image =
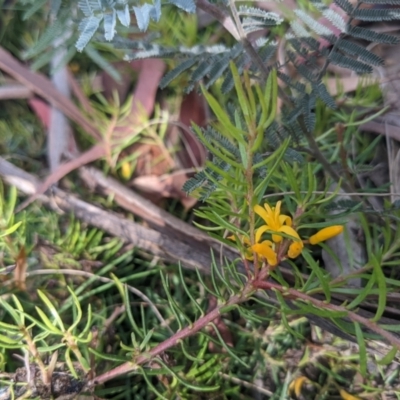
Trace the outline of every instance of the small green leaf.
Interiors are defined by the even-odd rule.
[[[78,325],[82,318],[82,312],[81,307],[79,301],[77,297],[70,287],[68,286],[67,288],[71,295],[73,299],[73,303],[75,306],[77,310],[77,315],[74,322],[68,329],[69,332],[72,332],[74,328]]]
[[[367,370],[367,354],[366,345],[363,333],[359,323],[358,322],[354,322],[355,332],[359,348],[359,364],[361,375],[366,378]]]
[[[37,290],[38,294],[41,299],[45,304],[49,310],[52,316],[55,320],[57,324],[64,333],[65,329],[62,321],[55,307],[47,296],[40,290]]]
[[[22,223],[22,221],[21,221],[17,223],[0,233],[0,238],[11,234],[17,230]]]
[[[54,325],[52,323],[48,317],[46,315],[38,306],[35,307],[39,315],[43,322],[50,331],[54,333],[59,335],[63,335],[63,332],[61,331]]]
[[[374,254],[371,253],[370,261],[373,266],[374,275],[376,279],[378,286],[379,291],[378,300],[378,305],[375,316],[371,321],[375,322],[379,321],[385,311],[387,298],[387,293],[386,282],[385,277],[381,268],[381,264]]]
[[[384,357],[383,357],[379,360],[378,358],[377,360],[377,364],[380,365],[387,365],[391,363],[394,359],[398,351],[398,348],[394,346],[393,347]]]

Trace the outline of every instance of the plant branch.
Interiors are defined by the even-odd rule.
[[[172,336],[149,351],[141,354],[135,359],[129,362],[127,362],[93,379],[87,383],[87,387],[90,388],[103,383],[114,378],[138,369],[138,366],[148,362],[155,357],[160,355],[164,352],[178,344],[182,340],[195,334],[219,317],[222,313],[221,309],[247,301],[250,294],[254,291],[252,283],[250,281],[239,295],[232,296],[227,302],[218,306],[213,310],[196,321],[191,325],[179,331]]]
[[[386,339],[387,341],[400,350],[400,338],[398,338],[382,328],[370,319],[365,318],[349,310],[344,307],[325,302],[314,298],[294,289],[281,286],[272,282],[259,281],[254,283],[255,287],[257,287],[269,290],[277,290],[285,297],[289,297],[294,300],[302,300],[313,305],[318,308],[338,312],[346,312],[348,318],[354,322],[357,322]]]

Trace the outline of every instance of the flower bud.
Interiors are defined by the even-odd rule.
[[[319,243],[326,240],[338,235],[343,232],[343,228],[344,229],[342,225],[335,225],[333,226],[327,227],[323,229],[322,229],[315,234],[310,237],[309,240],[310,244],[314,245],[315,244]]]

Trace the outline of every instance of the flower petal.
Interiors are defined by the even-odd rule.
[[[295,238],[300,239],[300,237],[298,233],[291,227],[284,225],[279,230],[279,231],[284,233]]]
[[[271,230],[271,228],[267,225],[262,225],[261,227],[256,230],[255,237],[255,241],[256,243],[260,242],[261,237],[264,232]]]
[[[259,255],[260,255],[266,259],[270,265],[271,266],[276,266],[277,264],[277,255],[273,249],[271,247],[271,242],[269,241],[265,241],[261,243],[258,243],[252,246],[253,251]]]
[[[253,209],[254,209],[255,213],[259,215],[265,222],[268,226],[269,225],[274,221],[271,221],[271,214],[262,207],[259,205],[255,205]]]
[[[292,225],[292,221],[291,217],[287,216],[288,215],[281,214],[279,217],[279,221],[280,225],[282,225],[286,223],[286,225],[290,226]]]
[[[323,229],[322,229],[315,234],[310,237],[309,240],[310,244],[314,245],[315,244],[319,243],[326,240],[338,235],[343,232],[343,228],[344,229],[342,225],[335,225],[333,226],[327,227]]]
[[[274,215],[276,220],[278,220],[280,214],[281,206],[281,201],[279,201],[276,204],[275,208],[274,206]]]

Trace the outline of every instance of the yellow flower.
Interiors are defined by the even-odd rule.
[[[292,221],[290,217],[286,215],[280,214],[281,205],[281,201],[277,201],[276,207],[271,208],[268,204],[264,203],[264,208],[259,205],[254,205],[254,211],[265,221],[266,225],[262,225],[256,232],[256,242],[258,243],[263,233],[268,231],[272,231],[272,238],[273,242],[278,243],[282,242],[282,236],[278,233],[280,232],[296,238],[301,239],[300,238],[296,231],[291,227]]]
[[[343,232],[343,226],[341,225],[336,225],[328,227],[322,229],[315,234],[310,237],[309,240],[310,244],[314,245],[315,244],[319,243],[326,240],[338,235]]]
[[[293,259],[298,257],[301,253],[304,246],[303,242],[301,241],[293,241],[289,247],[287,255],[288,257]]]
[[[257,243],[251,247],[254,252],[263,257],[267,260],[270,266],[276,266],[277,264],[277,256],[276,252],[272,249],[273,244],[270,240],[266,240],[261,243]]]

